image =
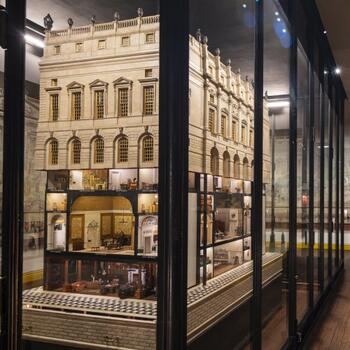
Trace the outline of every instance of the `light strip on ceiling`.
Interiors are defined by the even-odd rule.
[[[29,34],[25,34],[24,36],[26,43],[30,44],[31,45],[35,46],[39,48],[44,48],[44,41],[37,38]]]
[[[267,104],[268,108],[276,108],[289,107],[290,104],[289,101],[285,100],[281,100],[279,101],[268,101]]]

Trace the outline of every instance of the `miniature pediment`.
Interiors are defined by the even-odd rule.
[[[67,85],[67,89],[83,89],[84,87],[84,85],[79,83],[75,81],[71,82],[71,83]]]
[[[105,87],[109,84],[108,83],[103,81],[99,79],[94,80],[92,83],[89,84],[91,88],[92,87]]]
[[[133,83],[132,80],[128,79],[124,77],[121,77],[119,78],[114,81],[113,82],[114,85],[131,85]]]

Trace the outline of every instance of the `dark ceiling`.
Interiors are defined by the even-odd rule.
[[[321,16],[322,20],[327,31],[327,36],[337,63],[341,69],[341,77],[348,96],[350,99],[350,20],[350,0],[316,0]],[[347,115],[350,115],[350,107],[348,102],[347,105]]]

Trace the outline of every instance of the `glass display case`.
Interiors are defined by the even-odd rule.
[[[0,131],[4,135],[4,157],[2,255],[6,296],[19,299],[1,305],[6,319],[14,321],[2,324],[6,337],[10,335],[9,326],[19,319],[18,330],[22,330],[24,347],[31,348],[36,342],[64,344],[68,347],[106,347],[139,350],[164,348],[198,350],[220,346],[220,350],[248,348],[276,350],[303,340],[310,322],[332,288],[342,267],[341,259],[344,222],[339,222],[341,170],[344,166],[344,154],[340,151],[341,107],[345,94],[327,40],[312,1],[291,0],[235,1],[181,0],[164,2],[139,0],[135,9],[130,2],[121,1],[117,10],[114,3],[85,1],[83,8],[94,8],[91,18],[71,1],[31,3],[24,9],[23,1],[10,0],[8,20],[17,18],[6,55],[9,60],[4,99],[0,83],[0,108],[3,101],[5,113]],[[25,37],[27,54],[18,52]],[[22,311],[17,304],[24,287]]]

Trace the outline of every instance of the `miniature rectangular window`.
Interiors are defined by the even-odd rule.
[[[213,94],[210,94],[209,101],[210,103],[214,103],[215,102],[215,98]]]
[[[98,43],[98,48],[99,50],[107,48],[106,47],[106,40],[99,40]]]
[[[212,75],[213,75],[213,67],[211,66],[209,66],[209,74]]]
[[[81,42],[77,43],[76,43],[75,47],[75,51],[78,53],[83,51],[83,43]]]
[[[51,94],[50,97],[50,119],[54,121],[57,121],[59,116],[59,111],[58,98],[58,94]]]
[[[72,106],[72,118],[75,120],[79,120],[81,117],[81,92],[73,92],[72,95],[71,108]]]
[[[129,102],[128,95],[128,88],[122,88],[118,89],[118,116],[120,117],[124,117],[128,115],[128,106]]]
[[[152,72],[153,74],[152,69],[146,69],[145,72],[145,77],[152,77]]]
[[[254,143],[254,134],[252,129],[251,128],[249,135],[249,143],[250,147],[253,147]]]
[[[52,87],[56,87],[58,83],[57,79],[51,79],[51,85]]]
[[[246,127],[247,126],[243,125],[241,127],[241,142],[242,144],[246,144]]]
[[[215,131],[215,111],[213,109],[209,109],[209,114],[208,127],[211,133],[214,133]]]
[[[226,137],[226,132],[227,128],[226,123],[227,119],[226,116],[222,115],[221,118],[221,135],[224,137]]]
[[[121,41],[121,45],[124,46],[130,46],[130,38],[129,36],[126,36],[122,37]]]
[[[94,96],[94,115],[96,119],[100,119],[104,118],[104,91],[102,90],[96,90]]]
[[[236,121],[232,121],[232,140],[236,142],[237,142],[237,123]]]
[[[145,86],[143,89],[143,114],[146,115],[152,115],[154,111],[154,86]]]
[[[61,47],[59,45],[55,45],[57,46],[54,46],[54,53],[55,55],[59,55],[61,51]]]
[[[146,36],[146,43],[154,43],[155,41],[155,34],[153,33],[147,33]]]

